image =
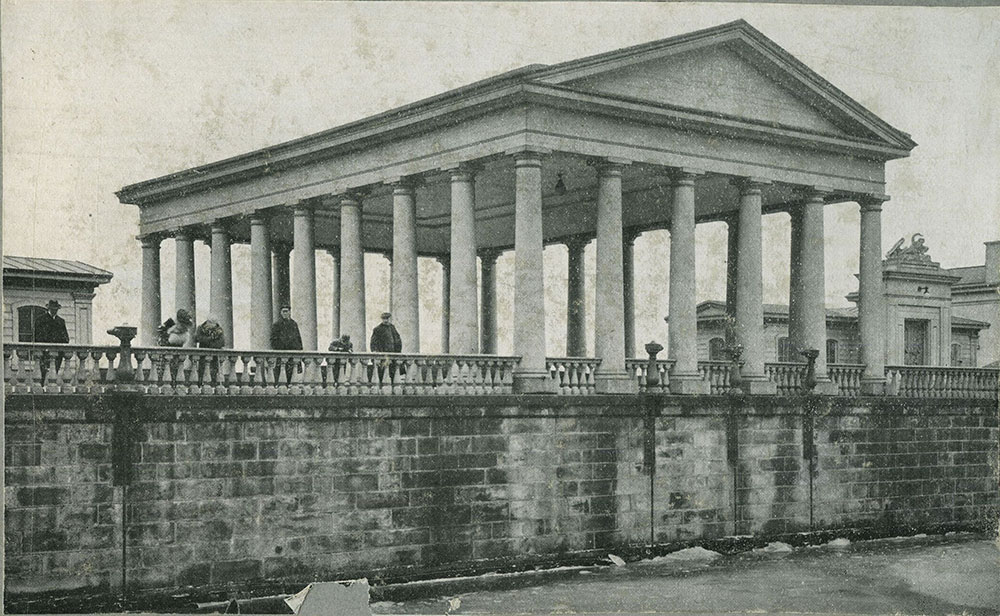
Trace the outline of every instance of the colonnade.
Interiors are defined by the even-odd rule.
[[[622,171],[627,161],[599,158],[591,163],[596,179],[595,357],[602,359],[594,378],[600,394],[634,391],[634,378],[625,371],[625,359],[635,355],[633,243],[638,233],[622,226]],[[449,354],[496,353],[496,266],[500,250],[477,248],[475,232],[475,185],[480,166],[465,163],[450,169],[450,255],[442,258],[442,349]],[[515,390],[522,392],[552,391],[545,354],[542,210],[543,153],[527,150],[514,152],[514,354],[521,358],[515,373]],[[307,200],[293,205],[293,246],[272,242],[265,212],[250,213],[251,272],[251,341],[255,348],[268,348],[270,326],[279,305],[291,300],[305,350],[317,350],[314,206]],[[727,310],[733,319],[732,341],[742,347],[744,389],[750,393],[774,393],[764,368],[761,223],[763,178],[733,178],[739,195],[737,211],[728,218]],[[674,361],[669,384],[672,393],[708,393],[697,364],[695,229],[695,185],[704,172],[696,169],[668,169],[671,184],[668,358]],[[791,206],[792,236],[789,337],[795,349],[817,348],[816,374],[820,391],[829,386],[825,356],[825,298],[823,252],[823,208],[826,189],[802,186],[797,203]],[[406,352],[420,353],[419,338],[416,198],[420,177],[402,177],[386,181],[392,188],[391,311]],[[350,334],[356,351],[365,350],[366,328],[362,214],[365,192],[350,192],[339,196],[339,251],[330,251],[334,261],[333,334]],[[867,393],[878,392],[884,383],[884,334],[882,327],[880,196],[861,200],[859,322]],[[567,355],[585,356],[584,250],[591,236],[574,236],[563,240],[568,249]],[[211,313],[221,323],[230,346],[233,331],[230,239],[222,220],[211,224]],[[142,237],[142,318],[139,344],[153,345],[160,320],[159,236]],[[176,306],[195,310],[192,232],[182,228],[173,235],[177,246]],[[294,280],[289,281],[289,252],[294,260]],[[481,288],[477,283],[477,256],[481,262]]]

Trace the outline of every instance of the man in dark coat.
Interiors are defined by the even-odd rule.
[[[399,333],[391,322],[391,314],[387,312],[381,313],[381,323],[377,326],[373,330],[370,342],[370,352],[399,353],[402,349],[402,342]],[[387,359],[383,362],[379,363],[379,380],[382,381],[384,376],[384,365],[389,364],[389,375],[390,381],[394,380],[396,369],[395,363]]]
[[[47,312],[36,318],[33,329],[33,338],[35,343],[56,343],[67,344],[69,339],[65,321],[57,314],[62,305],[54,299],[47,303]],[[46,351],[41,354],[40,361],[41,376],[43,385],[48,371],[50,354]],[[63,360],[62,353],[57,353],[55,357],[55,373],[59,372]]]
[[[290,316],[291,311],[290,306],[286,305],[280,308],[280,319],[272,325],[271,334],[271,345],[273,350],[301,350],[303,347],[298,325]],[[296,362],[282,358],[278,361],[284,361],[286,379],[286,383],[290,384]],[[275,370],[275,383],[280,379],[280,363]]]

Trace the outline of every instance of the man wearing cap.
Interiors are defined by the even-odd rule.
[[[388,311],[381,314],[381,323],[374,328],[370,341],[370,352],[399,353],[402,349],[402,342],[399,333],[391,322],[391,315]],[[387,360],[379,365],[379,381],[383,380],[385,363],[389,364],[389,376],[390,380],[394,380],[396,369],[395,362],[390,362]]]
[[[54,299],[47,302],[47,312],[39,316],[35,321],[33,331],[34,342],[41,343],[68,343],[69,339],[65,321],[57,314],[62,305]],[[41,375],[43,384],[48,370],[49,360],[49,352],[43,352],[40,359],[41,365]],[[63,358],[61,352],[55,355],[55,372],[59,372]]]
[[[290,316],[290,305],[283,305],[280,309],[280,318],[272,325],[271,334],[271,345],[273,350],[299,350],[303,348],[299,329],[297,324]],[[294,368],[296,362],[284,360],[285,367],[286,383],[290,384]],[[275,382],[279,380],[280,368],[276,366],[275,375]]]

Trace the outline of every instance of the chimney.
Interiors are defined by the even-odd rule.
[[[995,282],[1000,281],[1000,240],[985,242],[986,249],[985,254],[985,274],[986,282]]]

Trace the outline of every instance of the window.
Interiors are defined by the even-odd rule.
[[[18,342],[34,342],[34,328],[35,320],[41,315],[46,313],[46,308],[39,306],[32,306],[30,305],[17,308],[18,338]]]
[[[959,366],[963,365],[962,358],[962,348],[961,344],[957,343],[953,343],[951,346],[951,366]]]
[[[721,361],[729,359],[724,338],[720,337],[716,337],[709,340],[709,361]]]
[[[778,362],[790,362],[794,360],[791,357],[791,345],[788,337],[780,337],[778,340]]]
[[[827,339],[826,344],[826,360],[828,364],[837,362],[838,341],[834,339]]]

